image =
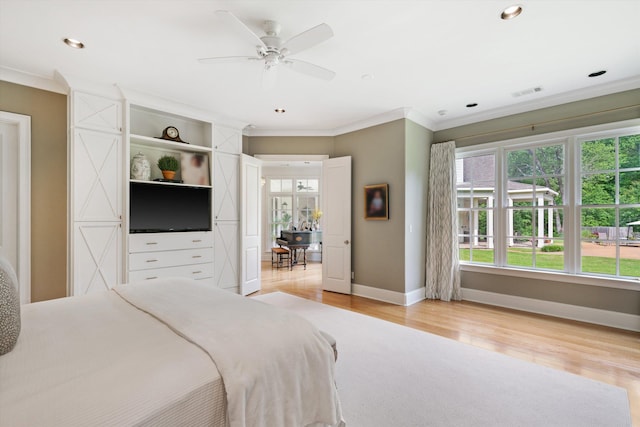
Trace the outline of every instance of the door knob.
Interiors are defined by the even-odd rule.
[[[347,245],[351,242],[349,240],[345,240],[344,243],[346,245]]]

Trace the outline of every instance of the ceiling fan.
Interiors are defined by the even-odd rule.
[[[283,42],[280,36],[281,25],[275,21],[264,21],[263,26],[266,35],[260,37],[238,18],[227,10],[218,10],[216,13],[250,35],[256,43],[257,56],[234,56],[203,58],[197,60],[203,64],[236,63],[255,61],[264,61],[264,68],[262,80],[263,87],[269,88],[275,85],[278,66],[281,65],[303,74],[328,81],[333,79],[336,73],[320,66],[301,60],[290,58],[289,55],[295,54],[312,47],[332,37],[334,32],[327,24],[323,23],[307,30]]]

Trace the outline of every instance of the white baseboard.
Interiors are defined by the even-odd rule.
[[[462,288],[462,296],[464,300],[492,305],[541,314],[613,327],[633,331],[640,331],[640,316],[624,313],[567,304],[522,297],[466,288]]]
[[[405,306],[411,305],[425,299],[425,288],[423,287],[407,293],[387,290],[359,284],[352,284],[352,294],[358,296],[380,301]]]

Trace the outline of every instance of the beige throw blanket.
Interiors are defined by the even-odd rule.
[[[228,404],[229,426],[288,426],[295,427],[315,425],[343,426],[340,405],[334,381],[334,361],[332,349],[316,327],[297,315],[266,304],[203,285],[193,280],[173,278],[115,287],[115,291],[131,304],[157,318],[183,337],[197,345],[207,352],[216,365],[224,381]]]

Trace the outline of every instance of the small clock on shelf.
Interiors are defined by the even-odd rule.
[[[189,144],[186,142],[181,140],[180,138],[178,129],[174,126],[168,126],[163,130],[161,138],[162,139]]]

